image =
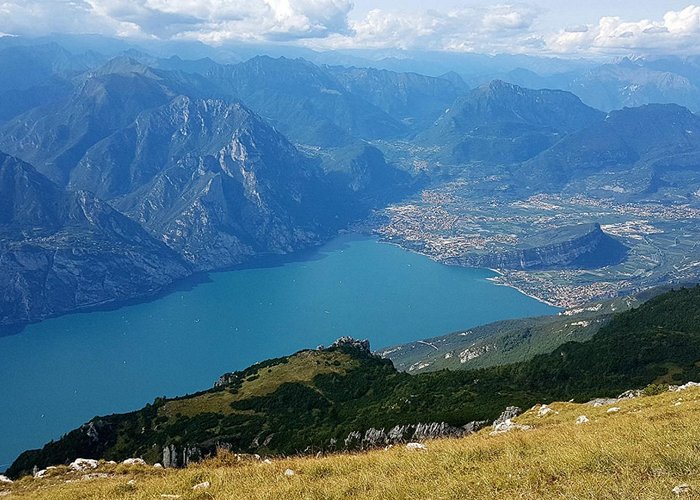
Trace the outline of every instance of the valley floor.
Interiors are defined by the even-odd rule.
[[[24,478],[12,484],[0,485],[0,495],[9,498],[81,499],[158,498],[276,499],[315,498],[469,498],[473,499],[516,498],[618,499],[699,498],[700,493],[700,388],[636,398],[598,407],[583,404],[552,403],[552,411],[541,417],[538,405],[514,420],[532,428],[490,436],[491,428],[462,439],[445,439],[425,443],[426,449],[409,449],[400,445],[387,450],[312,458],[273,459],[269,462],[227,454],[182,470],[167,470],[150,467],[102,464],[87,477],[84,472],[68,472],[66,467],[52,469],[45,478]],[[583,414],[590,420],[584,423],[575,423]],[[209,482],[209,487],[193,489],[194,485]]]

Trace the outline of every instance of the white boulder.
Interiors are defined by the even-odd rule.
[[[13,481],[7,477],[3,475],[0,475],[0,483],[5,483],[9,484],[14,482]]]
[[[192,488],[193,490],[208,489],[211,485],[209,481],[205,481],[196,485]]]
[[[590,421],[588,417],[584,415],[580,415],[576,420],[575,423],[578,425],[582,424],[587,423]]]
[[[518,424],[514,422],[510,419],[506,419],[505,421],[497,423],[493,427],[493,431],[489,434],[492,436],[508,432],[515,430],[528,430],[532,428],[527,425]]]
[[[406,446],[407,449],[418,450],[427,450],[427,446],[421,443],[413,442],[408,442]]]
[[[295,471],[291,469],[286,469],[284,473],[285,476],[290,477],[295,475]]]
[[[608,413],[615,413],[620,411],[620,408],[618,407],[611,407],[605,412]]]
[[[691,490],[689,485],[684,483],[677,486],[672,489],[672,491],[675,495],[679,495],[687,493]]]
[[[558,413],[546,405],[542,405],[538,411],[537,415],[538,417],[542,417],[546,416],[551,413]]]
[[[675,392],[679,392],[688,389],[696,387],[700,387],[700,383],[694,382],[689,382],[685,384],[671,389]]]
[[[147,465],[145,461],[143,459],[139,458],[130,458],[123,461],[122,464],[127,465],[141,465],[143,466]]]
[[[69,469],[77,471],[85,471],[95,469],[97,468],[99,464],[97,460],[91,459],[78,458],[69,464]]]

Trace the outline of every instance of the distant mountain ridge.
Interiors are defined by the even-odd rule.
[[[609,113],[605,120],[593,124],[564,138],[560,142],[523,165],[525,172],[540,183],[549,184],[561,183],[588,176],[602,171],[613,172],[633,168],[637,169],[652,168],[662,174],[675,170],[696,170],[700,160],[700,118],[685,108],[672,104],[652,104],[636,108],[627,108]]]
[[[385,200],[395,197],[409,186],[412,179],[386,162],[379,150],[354,138],[345,146],[324,155],[299,151],[283,135],[234,98],[222,98],[218,86],[200,75],[151,68],[129,57],[118,57],[77,77],[73,94],[61,100],[41,106],[15,117],[0,129],[0,148],[6,148],[14,156],[37,166],[33,175],[47,188],[35,198],[66,197],[78,192],[93,198],[133,227],[129,231],[147,231],[141,237],[174,263],[159,281],[134,268],[132,285],[120,289],[109,287],[74,301],[75,308],[148,294],[196,270],[222,269],[262,254],[285,254],[320,243]],[[20,313],[6,304],[1,309],[5,326],[30,321],[72,310],[67,306],[54,304],[38,307],[41,288],[37,282],[26,285],[16,281],[7,283],[8,297],[24,293],[34,312]],[[7,185],[6,200],[29,198],[28,185]],[[17,242],[23,241],[26,227],[8,222],[6,229]],[[63,231],[79,231],[57,219],[55,225]],[[70,296],[76,283],[64,280],[65,292]],[[117,256],[108,252],[103,255],[106,261]],[[126,273],[130,263],[119,261]],[[137,291],[141,279],[144,293]],[[137,257],[133,265],[141,266]]]
[[[442,149],[439,158],[445,162],[485,161],[508,164],[528,159],[552,146],[566,134],[576,131],[602,119],[604,114],[585,105],[575,95],[561,91],[527,89],[498,80],[473,90],[467,95],[456,100],[448,110],[435,122],[434,126],[419,135],[418,141],[427,146],[439,145]]]

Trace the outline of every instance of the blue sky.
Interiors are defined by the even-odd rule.
[[[519,53],[580,57],[664,54],[700,54],[700,5],[674,0],[530,0],[507,2],[489,2],[477,0],[96,0],[0,0],[0,33],[30,35],[53,33],[92,33],[137,39],[196,40],[213,45],[244,42],[290,44],[322,49],[340,48],[426,50],[490,53]]]

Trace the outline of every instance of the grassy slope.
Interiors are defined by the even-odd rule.
[[[672,488],[686,482],[692,487],[687,499],[700,494],[700,425],[700,388],[628,400],[615,404],[622,409],[616,413],[607,413],[609,406],[597,407],[568,403],[555,403],[550,407],[560,413],[538,418],[536,407],[514,420],[533,426],[532,430],[489,436],[489,429],[461,439],[447,439],[428,442],[426,451],[414,451],[398,446],[389,450],[311,458],[274,459],[270,465],[250,459],[238,461],[230,454],[181,470],[160,470],[149,467],[101,466],[98,471],[108,473],[110,477],[88,481],[65,482],[80,479],[82,473],[66,473],[64,467],[55,470],[49,479],[25,478],[10,486],[0,486],[0,491],[12,492],[9,498],[83,499],[158,498],[163,494],[180,495],[182,499],[369,498],[581,498],[640,499],[673,498]],[[212,483],[210,489],[193,491],[191,486],[204,481]],[[574,423],[578,415],[586,415],[591,421],[580,426]],[[297,473],[287,478],[283,472],[289,468]],[[135,485],[126,483],[135,478]]]
[[[444,369],[459,370],[470,370],[513,363],[529,359],[536,355],[548,353],[560,345],[571,341],[582,342],[590,339],[616,314],[634,307],[669,289],[661,287],[632,296],[588,304],[583,307],[567,311],[565,315],[548,316],[502,321],[442,336],[390,347],[377,353],[392,361],[397,369],[414,374]]]

